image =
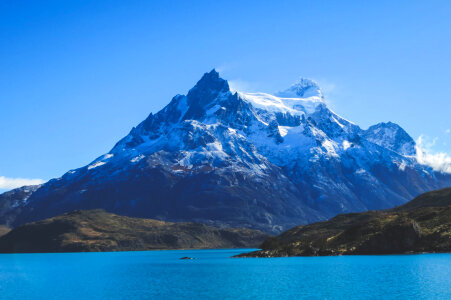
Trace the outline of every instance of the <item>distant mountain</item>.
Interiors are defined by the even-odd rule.
[[[361,254],[391,254],[437,252],[451,252],[451,188],[424,194],[404,205],[391,210],[366,212],[340,215],[328,221],[316,223],[305,226],[299,226],[289,230],[276,237],[270,237],[260,246],[263,250],[242,254],[238,257],[265,257],[298,256],[342,255]]]
[[[261,243],[267,235],[260,231],[240,228],[231,228],[221,229],[197,223],[171,223],[157,220],[125,217],[116,215],[99,210],[90,210],[88,211],[76,211],[52,218],[19,226],[0,238],[0,253],[69,252],[123,251],[169,249],[195,249],[218,248],[244,248],[255,247]]]
[[[1,219],[0,224],[6,224],[10,227],[12,225],[17,216],[22,210],[25,207],[29,197],[37,190],[42,186],[36,185],[34,186],[26,186],[14,189],[10,191],[0,194],[0,213]]]
[[[176,95],[168,105],[156,114],[151,114],[108,152],[82,168],[69,171],[60,178],[54,179],[34,190],[24,188],[0,195],[0,222],[13,226],[54,216],[77,209],[101,209],[129,216],[154,218],[169,221],[191,221],[220,226],[253,228],[275,233],[299,225],[327,219],[341,213],[390,208],[401,204],[426,191],[451,186],[451,175],[434,171],[429,167],[421,165],[417,162],[415,142],[401,127],[393,123],[381,123],[364,130],[328,109],[318,84],[305,78],[278,94],[232,92],[227,82],[214,70],[205,74],[187,95]]]

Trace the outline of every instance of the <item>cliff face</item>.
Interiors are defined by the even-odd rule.
[[[245,257],[309,256],[367,254],[390,254],[436,252],[451,252],[451,188],[424,194],[404,205],[390,210],[359,213],[340,215],[328,221],[316,223],[305,226],[299,226],[287,231],[276,237],[267,238],[261,246],[262,250],[239,255]]]
[[[202,224],[194,223],[172,223],[149,219],[132,218],[115,215],[101,210],[92,210],[88,211],[76,211],[49,219],[24,225],[16,228],[0,238],[0,253],[63,252],[121,251],[168,249],[235,248],[255,247],[261,243],[267,235],[259,231],[247,229],[233,228],[220,229]]]

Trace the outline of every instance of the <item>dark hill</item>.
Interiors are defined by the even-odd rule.
[[[257,230],[234,228],[220,229],[202,224],[194,223],[173,223],[150,219],[133,218],[116,215],[100,210],[91,210],[87,211],[76,211],[42,221],[26,224],[16,228],[0,238],[0,253],[61,252],[121,251],[168,249],[221,248],[255,247],[261,243],[267,235]]]
[[[433,191],[425,193],[417,197],[411,201],[399,207],[393,210],[405,211],[417,208],[426,207],[430,207],[451,206],[451,188],[447,188],[441,190]]]
[[[268,237],[261,246],[262,250],[240,255],[242,257],[264,257],[342,255],[361,254],[391,254],[437,252],[451,252],[451,188],[423,194],[406,204],[390,210],[366,212],[340,215],[328,221],[315,223],[305,226],[299,226],[289,230],[276,237]]]

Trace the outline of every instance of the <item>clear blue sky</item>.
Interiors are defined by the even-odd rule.
[[[273,92],[287,87],[300,76],[315,79],[323,86],[328,102],[335,112],[365,128],[381,121],[396,121],[416,139],[422,134],[435,143],[432,151],[451,152],[451,100],[451,1],[288,1],[197,1],[0,1],[0,177],[49,179],[60,176],[66,171],[86,164],[107,151],[151,112],[159,111],[176,93],[186,93],[205,72],[215,68],[235,86],[250,91]]]

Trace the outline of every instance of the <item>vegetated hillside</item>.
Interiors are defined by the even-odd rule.
[[[383,211],[373,211],[340,215],[328,221],[315,223],[305,226],[299,226],[289,230],[276,237],[268,237],[261,246],[262,250],[240,255],[244,257],[309,256],[364,254],[390,254],[436,252],[451,252],[451,188],[423,194],[403,206]]]
[[[79,211],[81,210],[33,223],[29,223],[16,228],[0,238],[0,253],[65,252],[118,251],[152,250],[161,249],[235,248],[255,247],[261,243],[267,235],[259,231],[247,229],[233,228],[227,228],[221,229],[197,223],[172,223],[149,219],[133,218],[116,215],[100,210]]]

